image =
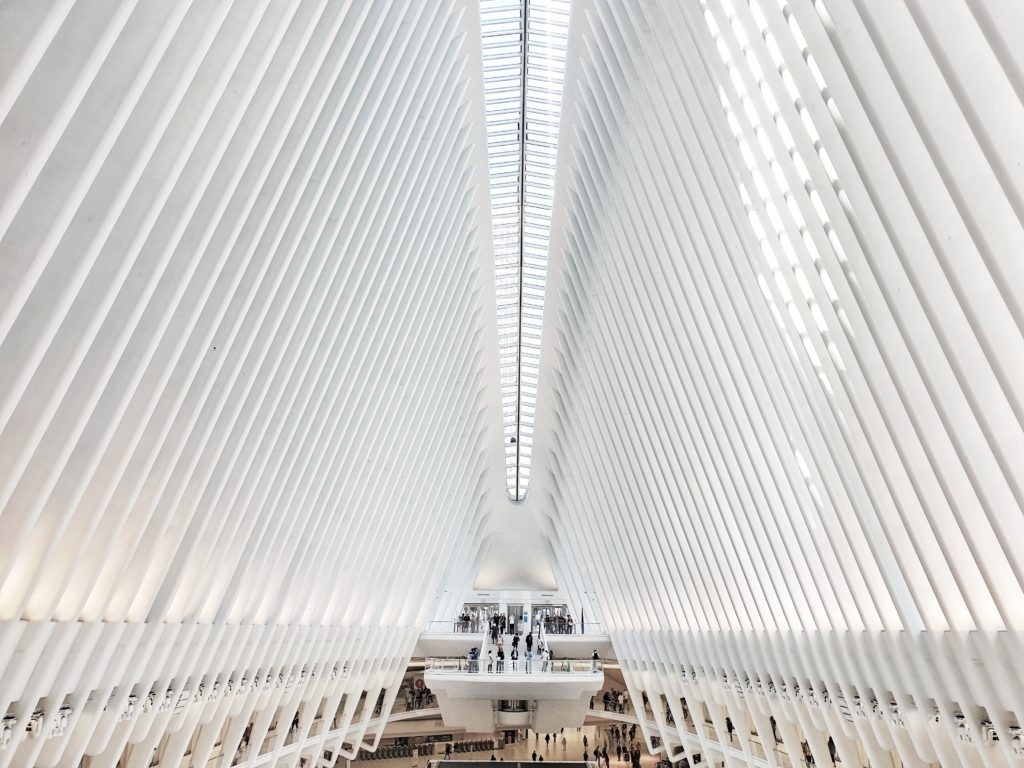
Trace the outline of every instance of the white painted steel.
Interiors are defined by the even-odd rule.
[[[677,760],[694,751],[727,765],[766,764],[746,747],[746,732],[769,744],[773,716],[791,760],[800,764],[805,740],[818,765],[831,765],[826,739],[831,735],[844,765],[1019,765],[1024,649],[1024,513],[1024,226],[1022,16],[1019,4],[965,0],[698,0],[674,3],[578,0],[573,4],[555,198],[531,502],[547,512],[561,588],[607,626],[633,696],[661,697],[681,723],[681,698],[705,722],[684,744],[659,711],[657,730]],[[740,736],[728,746],[727,715]]]
[[[0,707],[11,742],[0,749],[2,766],[135,765],[231,764],[236,755],[278,765],[320,752],[347,754],[379,737],[357,710],[384,690],[393,697],[421,628],[443,586],[469,585],[487,511],[504,496],[494,290],[477,3],[463,0],[358,2],[325,0],[106,0],[45,3],[0,2],[0,637]]]
[[[724,765],[798,766],[806,749],[827,766],[831,736],[843,766],[1020,766],[1024,671],[1024,9],[1008,0],[573,0],[558,143],[545,138],[540,154],[558,152],[550,199],[551,227],[543,342],[529,374],[538,380],[534,459],[515,465],[532,490],[525,505],[508,503],[508,372],[499,313],[479,0],[0,0],[0,716],[0,767],[296,765],[376,747],[399,684],[427,619],[452,619],[479,573],[547,573],[537,564],[552,554],[561,599],[608,633],[633,702],[652,700],[638,725],[674,761],[695,753]]]

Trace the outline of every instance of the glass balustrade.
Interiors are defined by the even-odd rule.
[[[521,658],[514,661],[506,658],[503,662],[496,659],[471,659],[460,657],[458,658],[428,658],[425,662],[425,669],[429,672],[504,675],[548,674],[597,674],[602,672],[603,664],[601,660],[583,659],[528,660]]]

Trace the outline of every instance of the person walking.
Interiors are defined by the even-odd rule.
[[[504,673],[504,666],[505,654],[503,648],[499,645],[497,656],[497,673]]]
[[[565,736],[563,736],[561,741],[563,754],[566,752],[567,748],[567,740]]]
[[[526,636],[525,640],[527,651],[531,651],[534,643],[533,635],[531,630]]]
[[[588,748],[588,738],[586,734],[584,734],[583,737],[582,741],[584,748]]]
[[[545,734],[545,737],[546,747],[550,747],[550,734]]]

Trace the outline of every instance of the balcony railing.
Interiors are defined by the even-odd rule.
[[[577,622],[570,623],[566,621],[555,618],[546,618],[542,623],[545,634],[555,636],[604,635],[605,631],[602,625],[597,622],[586,621],[582,626]]]
[[[507,659],[503,661],[482,659],[460,658],[427,658],[425,664],[426,671],[433,672],[512,676],[551,674],[600,674],[603,669],[602,661],[589,659],[526,660],[521,658],[515,661]]]
[[[483,633],[487,630],[487,626],[486,622],[476,621],[444,620],[436,620],[428,622],[424,632],[431,634],[464,634],[468,633],[477,634]]]

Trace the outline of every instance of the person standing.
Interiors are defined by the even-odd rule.
[[[545,734],[545,737],[546,747],[550,747],[550,734]]]
[[[487,666],[486,671],[491,674],[494,670],[493,668],[494,660],[494,654],[492,649],[488,649],[487,660]]]
[[[537,761],[537,752],[535,751],[533,751],[531,756],[531,760],[535,762]]]
[[[504,673],[504,666],[505,654],[503,648],[499,645],[497,656],[497,673]]]
[[[532,650],[533,644],[534,643],[532,631],[527,634],[525,639],[526,647],[528,652]]]
[[[528,649],[525,656],[525,672],[528,674],[532,673],[532,665],[533,655],[532,651]]]
[[[518,672],[518,652],[514,645],[511,651],[510,656],[511,672]]]
[[[592,659],[592,672],[595,673],[598,671],[599,662],[600,658],[598,653],[596,649],[594,649],[591,659]],[[607,711],[607,706],[605,708]]]
[[[563,736],[561,741],[563,754],[566,752],[567,748],[567,740],[565,736]]]

